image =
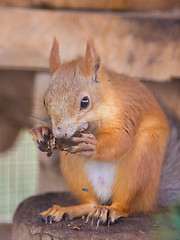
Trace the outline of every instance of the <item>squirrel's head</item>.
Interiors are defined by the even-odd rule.
[[[87,43],[85,57],[61,64],[59,53],[59,46],[57,41],[55,38],[54,40],[49,59],[51,75],[52,74],[50,83],[45,95],[45,106],[51,119],[53,133],[56,138],[69,138],[73,136],[76,131],[88,128],[88,124],[100,124],[100,120],[106,116],[102,116],[106,112],[104,108],[103,99],[105,94],[103,90],[104,81],[105,77],[100,62],[100,58],[95,49],[93,40],[89,40]]]

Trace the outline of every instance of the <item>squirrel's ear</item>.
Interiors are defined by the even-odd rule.
[[[95,74],[98,70],[100,66],[100,57],[97,53],[94,45],[94,42],[91,38],[87,43],[85,59],[85,70],[87,74]]]
[[[58,42],[56,38],[54,38],[52,47],[51,52],[49,58],[49,62],[51,74],[53,74],[60,66],[60,61],[59,50],[59,46]]]

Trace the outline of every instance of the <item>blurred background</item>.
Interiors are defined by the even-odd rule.
[[[130,75],[139,79],[145,83],[159,101],[172,110],[180,117],[180,0],[174,0],[125,0],[39,0],[0,0],[0,123],[0,239],[5,239],[1,232],[9,230],[10,233],[13,214],[19,203],[24,199],[32,195],[52,191],[63,191],[68,189],[62,177],[58,167],[59,163],[58,153],[54,153],[51,158],[47,158],[46,154],[38,152],[28,131],[31,127],[44,124],[47,116],[43,104],[43,98],[50,77],[48,63],[49,55],[54,35],[60,43],[60,54],[62,61],[71,59],[84,54],[86,42],[90,37],[94,38],[97,50],[101,56],[103,65],[113,70]],[[6,235],[6,239],[10,239],[10,235]]]

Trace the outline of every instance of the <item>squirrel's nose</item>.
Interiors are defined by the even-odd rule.
[[[61,127],[57,127],[57,129],[60,133],[62,131]],[[64,136],[67,137],[67,133],[64,133]]]
[[[54,136],[57,138],[66,138],[67,137],[67,133],[60,127],[58,125],[58,128],[57,126],[53,132]]]

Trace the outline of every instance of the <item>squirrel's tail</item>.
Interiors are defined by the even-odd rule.
[[[180,200],[180,120],[173,114],[167,111],[165,111],[167,117],[169,122],[170,130],[170,135],[168,143],[164,161],[163,163],[160,181],[159,189],[158,194],[157,203],[162,206],[166,206],[171,205],[175,203],[179,200]]]

